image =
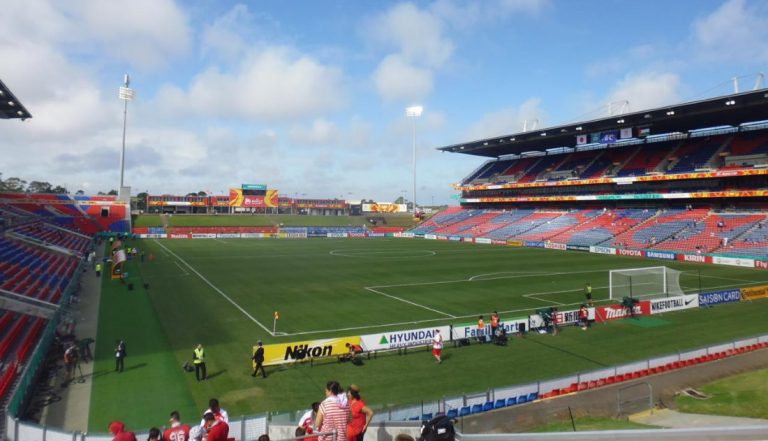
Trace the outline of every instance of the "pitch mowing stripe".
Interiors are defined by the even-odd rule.
[[[263,329],[272,336],[274,336],[273,332],[262,324],[232,299],[201,274],[193,267],[183,259],[172,251],[156,240],[153,240],[156,244],[178,259],[203,281],[228,301],[252,321]]]

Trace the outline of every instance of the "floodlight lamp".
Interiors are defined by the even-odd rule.
[[[413,106],[406,108],[406,116],[409,117],[420,117],[423,112],[423,107],[421,106]]]
[[[581,131],[583,130],[582,126],[577,126],[575,130],[577,131]]]
[[[13,101],[8,101],[8,103],[7,104],[12,107],[15,106],[15,102]]]

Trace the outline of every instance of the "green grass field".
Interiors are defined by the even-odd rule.
[[[365,225],[369,227],[375,226],[369,222],[369,218],[386,219],[386,226],[401,227],[412,227],[416,224],[411,214],[372,214],[368,216],[326,216],[258,214],[254,215],[173,215],[168,217],[169,226],[184,227],[209,226],[274,226],[278,225],[289,226],[360,226]],[[137,217],[134,223],[135,227],[158,227],[163,225],[160,215],[145,214]]]
[[[706,399],[699,399],[682,395],[677,397],[676,402],[681,411],[692,413],[722,415],[742,417],[760,418],[764,419],[768,418],[768,368],[757,371],[744,373],[718,380],[704,386],[698,389],[710,397]]]
[[[596,302],[607,302],[608,270],[666,264],[684,272],[680,284],[689,292],[704,290],[768,283],[768,272],[741,268],[672,263],[594,254],[444,242],[385,238],[379,239],[217,240],[137,241],[132,243],[157,257],[152,263],[129,262],[127,270],[137,289],[129,292],[122,284],[104,280],[90,421],[91,430],[100,431],[113,418],[122,418],[131,428],[163,424],[172,409],[197,418],[211,397],[218,397],[231,416],[300,409],[321,398],[323,385],[330,379],[359,384],[369,404],[375,407],[407,404],[565,375],[766,332],[764,318],[768,310],[768,300],[664,314],[650,327],[631,319],[595,325],[587,333],[570,327],[556,337],[531,334],[525,339],[513,338],[508,347],[474,345],[458,349],[447,347],[444,364],[436,365],[425,350],[367,360],[363,367],[332,362],[268,369],[268,380],[249,377],[251,348],[258,338],[268,343],[297,341],[320,337],[360,335],[389,330],[474,322],[477,316],[498,309],[503,319],[525,316],[533,309],[557,305],[564,310],[582,303],[584,282],[593,284]],[[210,381],[200,383],[180,368],[198,342],[206,346]],[[127,372],[113,374],[113,342],[120,337],[128,342]],[[281,311],[277,330],[288,335],[270,336],[274,311]],[[143,282],[151,284],[147,291],[140,287]]]

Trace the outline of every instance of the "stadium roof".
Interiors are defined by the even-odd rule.
[[[636,129],[648,128],[651,135],[668,133],[681,132],[717,126],[738,126],[747,122],[768,120],[768,89],[735,94],[637,112],[615,115],[604,118],[528,131],[441,147],[437,149],[446,152],[462,153],[488,157],[497,157],[505,155],[539,151],[543,153],[548,149],[563,147],[576,147],[578,135],[586,135],[629,128]]]
[[[29,112],[4,83],[0,79],[0,119],[12,119],[14,118],[24,120],[33,116]]]

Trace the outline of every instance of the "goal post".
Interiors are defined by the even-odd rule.
[[[612,300],[620,300],[625,297],[638,298],[665,296],[672,296],[685,295],[680,286],[680,276],[682,272],[663,266],[657,267],[634,268],[609,271],[609,298]]]

